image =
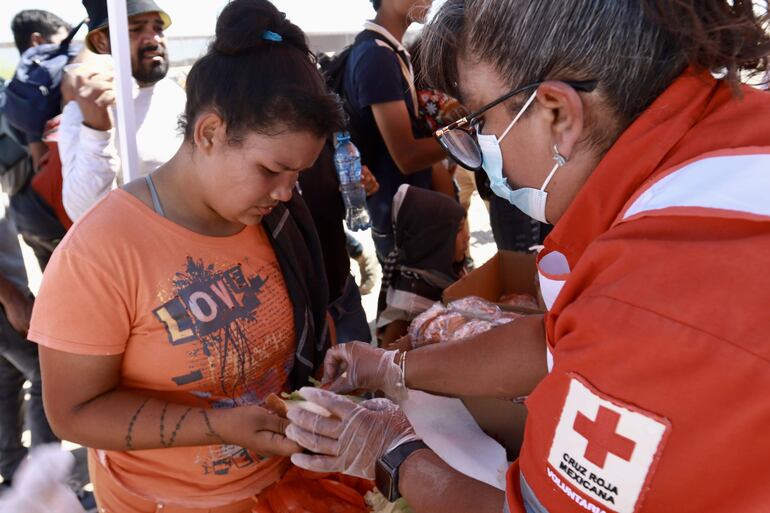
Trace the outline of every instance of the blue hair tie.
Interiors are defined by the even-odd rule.
[[[282,36],[279,34],[275,32],[269,30],[265,30],[262,35],[262,39],[269,41],[278,42],[282,42],[283,40]]]

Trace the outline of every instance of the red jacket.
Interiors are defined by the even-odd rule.
[[[520,460],[509,470],[509,508],[523,513],[523,501],[549,512],[757,512],[770,510],[770,166],[770,93],[743,87],[743,99],[734,99],[728,86],[705,74],[686,73],[677,80],[626,130],[597,167],[546,241],[539,263],[547,301],[552,307],[545,321],[552,369],[528,399],[529,416]]]
[[[51,207],[58,219],[67,230],[74,224],[64,209],[62,198],[63,181],[62,172],[62,165],[58,149],[58,131],[61,115],[47,122],[45,129],[44,140],[49,150],[44,156],[39,166],[39,170],[32,179],[31,184],[32,189]]]

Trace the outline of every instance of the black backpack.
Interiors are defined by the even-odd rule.
[[[6,97],[5,92],[5,83],[0,79],[0,188],[11,197],[22,189],[33,175],[32,164],[25,145],[20,134],[8,124],[3,112]]]
[[[360,126],[361,121],[357,113],[353,110],[348,101],[344,89],[344,79],[347,63],[351,52],[354,45],[364,40],[379,40],[385,42],[393,50],[395,54],[407,64],[406,59],[390,41],[382,35],[372,30],[364,30],[356,36],[353,44],[346,47],[341,51],[330,57],[324,53],[319,53],[316,58],[321,72],[329,89],[340,97],[346,116],[346,129],[351,135],[351,139],[359,150],[363,164],[368,164],[367,157],[372,154],[374,142],[363,136]]]
[[[80,51],[81,45],[71,45],[72,39],[84,22],[80,22],[60,44],[47,44],[31,47],[23,53],[13,78],[6,88],[6,102],[4,108],[4,113],[9,123],[24,133],[29,141],[37,141],[41,138],[46,122],[57,115],[61,110],[61,92],[60,88],[63,75],[63,69]]]

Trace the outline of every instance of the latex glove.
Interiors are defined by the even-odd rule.
[[[366,343],[352,342],[339,345],[331,349],[327,353],[324,364],[324,375],[323,382],[330,385],[325,388],[332,391],[343,393],[361,389],[372,391],[381,391],[394,400],[400,400],[405,398],[407,393],[404,383],[404,376],[399,366],[393,361],[398,351],[387,351],[376,348]]]
[[[287,429],[286,436],[316,454],[292,454],[291,461],[297,466],[314,472],[338,472],[366,479],[374,479],[375,465],[380,458],[403,443],[418,439],[404,414],[397,405],[386,399],[374,399],[358,404],[344,397],[322,389],[303,387],[299,393],[306,399],[332,412],[332,417],[323,417],[294,405],[288,408],[288,418],[292,422]]]

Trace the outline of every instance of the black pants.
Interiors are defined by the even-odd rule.
[[[0,473],[5,481],[10,479],[27,454],[27,449],[21,444],[21,437],[24,425],[24,394],[23,385],[26,380],[31,381],[30,396],[26,413],[27,422],[31,433],[31,444],[35,445],[59,441],[50,428],[43,407],[41,379],[37,345],[25,339],[9,324],[4,312],[0,307]]]
[[[26,244],[33,250],[41,269],[44,270],[54,250],[66,233],[66,229],[58,219],[53,210],[35,191],[28,185],[10,198],[10,211],[17,229],[22,236]]]

